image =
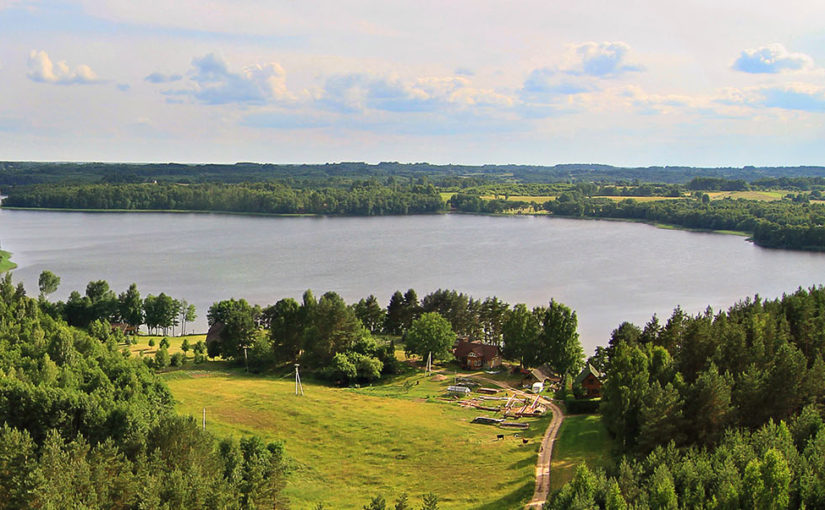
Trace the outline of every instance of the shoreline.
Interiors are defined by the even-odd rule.
[[[0,250],[0,273],[4,273],[12,270],[17,268],[17,264],[11,261],[11,257],[12,253],[4,250]]]
[[[96,209],[61,208],[18,207],[0,206],[0,209],[26,211],[34,211],[107,214],[150,213],[178,214],[227,215],[237,216],[298,218],[341,217],[345,218],[432,215],[447,214],[508,217],[528,216],[558,218],[594,221],[608,221],[645,224],[667,230],[680,230],[690,232],[740,236],[745,237],[747,241],[753,242],[752,233],[741,231],[695,228],[631,218],[615,218],[580,216],[566,216],[537,212],[530,213],[524,212],[496,213],[450,211],[400,215],[338,215],[307,213],[271,213],[228,211],[164,209]],[[819,252],[819,250],[792,249],[784,248],[793,251]],[[13,266],[8,269],[12,269],[17,266],[7,258],[2,259]],[[770,249],[784,249],[766,247],[753,243],[761,248]],[[4,270],[0,261],[0,271]]]

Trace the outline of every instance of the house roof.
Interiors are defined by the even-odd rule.
[[[532,376],[535,380],[539,382],[543,382],[547,380],[554,382],[560,381],[560,377],[554,373],[554,371],[546,364],[539,367],[533,368],[528,370],[528,375]]]
[[[456,346],[454,352],[455,356],[461,358],[469,356],[476,356],[488,359],[500,356],[500,350],[498,346],[494,345],[475,342],[461,341]]]
[[[588,362],[582,371],[576,378],[574,382],[576,384],[580,384],[587,376],[592,374],[597,380],[601,381],[603,377],[601,373],[597,370]]]
[[[214,322],[210,327],[208,331],[205,339],[205,343],[208,344],[215,341],[220,342],[221,340],[221,333],[224,328],[224,324],[221,322]]]

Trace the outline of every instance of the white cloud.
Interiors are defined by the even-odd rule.
[[[795,82],[778,85],[758,86],[743,88],[724,88],[714,101],[723,105],[745,108],[767,108],[814,113],[825,113],[825,87],[808,83]]]
[[[601,78],[608,79],[615,78],[626,73],[644,70],[642,66],[631,62],[628,57],[631,51],[630,46],[623,42],[584,42],[584,43],[568,45],[563,64],[532,69],[518,92],[524,102],[545,104],[560,100],[567,96],[598,91],[602,87],[595,79]]]
[[[813,59],[806,54],[789,52],[782,44],[776,43],[754,49],[743,50],[740,55],[732,64],[732,68],[739,71],[756,74],[773,74],[788,71],[796,71],[809,69],[813,67]]]
[[[188,74],[189,88],[166,90],[161,93],[167,96],[189,96],[200,102],[213,105],[230,104],[263,104],[275,101],[291,101],[295,99],[286,87],[286,73],[279,63],[257,64],[245,67],[239,72],[230,71],[228,64],[223,58],[213,53],[200,57],[192,59],[192,68]],[[179,81],[184,77],[176,74],[151,73],[144,80],[154,83],[169,83]]]
[[[792,83],[777,87],[766,87],[761,90],[761,104],[768,107],[819,113],[825,112],[825,87],[802,83]]]
[[[29,55],[28,62],[29,71],[27,75],[30,79],[36,82],[66,85],[75,84],[89,84],[100,83],[101,81],[96,74],[88,65],[81,64],[72,69],[69,66],[65,61],[60,61],[54,64],[46,52],[42,50],[38,51],[32,50]]]
[[[181,80],[183,76],[179,74],[166,74],[158,72],[153,72],[145,77],[144,80],[148,82],[157,84],[164,83],[168,83],[177,81]]]
[[[585,75],[599,77],[615,77],[627,72],[643,71],[643,67],[628,61],[628,55],[630,51],[630,46],[623,42],[587,42],[570,46],[568,52],[568,63],[563,69],[566,73],[576,75]]]
[[[345,113],[361,112],[369,109],[393,112],[430,112],[446,108],[489,107],[508,107],[514,105],[514,100],[506,94],[489,89],[481,89],[472,87],[468,79],[460,76],[440,77],[428,77],[405,81],[395,76],[385,77],[358,73],[333,76],[327,79],[319,103],[330,109]]]

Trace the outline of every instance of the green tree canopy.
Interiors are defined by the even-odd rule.
[[[432,352],[433,359],[445,359],[449,357],[451,349],[455,342],[456,338],[449,321],[436,312],[429,312],[423,314],[412,322],[410,329],[404,334],[405,350],[425,358]]]

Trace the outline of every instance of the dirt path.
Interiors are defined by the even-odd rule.
[[[552,412],[552,419],[543,437],[536,466],[536,486],[532,499],[524,508],[529,509],[540,509],[548,497],[550,489],[550,469],[554,444],[557,434],[564,419],[563,413],[559,407],[550,400],[543,397],[539,400]],[[503,382],[494,380],[483,376],[472,374],[474,378],[496,386],[514,391],[519,395],[529,397],[530,395]]]

